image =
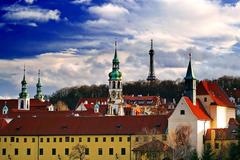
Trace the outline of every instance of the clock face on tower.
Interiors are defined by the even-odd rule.
[[[112,91],[111,96],[111,98],[115,98],[116,96],[116,91]]]

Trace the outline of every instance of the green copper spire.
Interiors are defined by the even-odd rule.
[[[115,40],[115,52],[114,57],[112,63],[112,72],[109,73],[109,80],[121,80],[122,78],[122,74],[119,70],[119,62],[120,64],[117,54],[117,43]]]
[[[24,72],[23,79],[21,83],[22,85],[22,89],[20,95],[19,93],[19,98],[29,98],[29,95],[27,89],[27,83],[25,77],[25,64],[24,67]]]
[[[189,55],[189,62],[187,72],[185,78],[186,79],[196,79],[196,78],[193,71],[191,61],[191,52]]]
[[[38,72],[38,83],[36,84],[37,92],[35,96],[33,97],[36,99],[42,100],[43,99],[42,88],[40,76],[40,69]]]

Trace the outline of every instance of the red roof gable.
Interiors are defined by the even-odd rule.
[[[39,117],[33,118],[34,117],[24,118],[17,118],[10,122],[5,128],[0,130],[0,135],[110,135],[120,135],[127,134],[125,135],[140,134],[147,134],[143,133],[150,130],[154,130],[160,134],[165,132],[167,128],[168,123],[168,116],[164,115],[159,116],[115,116],[93,117],[76,117],[72,116],[68,117],[62,116],[61,118],[51,117],[53,116],[47,117],[42,117],[44,118]]]
[[[184,99],[194,115],[200,120],[209,120],[211,119],[207,113],[204,109],[204,108],[201,103],[199,99],[197,99],[197,104],[195,105],[194,106],[192,102],[188,97],[184,96]]]
[[[235,108],[234,104],[229,100],[229,98],[223,90],[215,83],[208,81],[202,81],[198,84],[197,89],[197,95],[209,95],[216,105],[222,106]]]

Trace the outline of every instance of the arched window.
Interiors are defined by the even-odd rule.
[[[23,109],[24,107],[24,102],[25,101],[21,100],[20,108]]]
[[[120,89],[120,85],[121,85],[119,80],[118,83],[118,89]]]
[[[116,87],[115,80],[113,83],[113,89],[117,88]]]

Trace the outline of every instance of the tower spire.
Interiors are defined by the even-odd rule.
[[[22,86],[21,93],[19,95],[20,98],[28,98],[29,96],[27,89],[27,85],[26,78],[25,73],[26,75],[26,69],[24,64],[24,73],[22,83],[21,81]]]
[[[194,74],[191,61],[192,61],[192,55],[190,51],[189,56],[189,62],[186,75],[184,79],[185,79],[185,88],[184,95],[190,98],[193,104],[196,105],[196,78]]]
[[[151,38],[151,47],[149,51],[150,59],[150,61],[149,74],[147,78],[148,81],[152,81],[156,80],[156,79],[154,71],[154,54],[153,45],[153,41]]]
[[[117,58],[117,41],[115,41],[115,53],[114,58]]]
[[[40,70],[39,68],[38,75],[38,83],[36,84],[37,92],[36,90],[36,95],[33,97],[36,99],[43,100],[42,88],[41,81],[41,76],[40,78],[41,74]]]

